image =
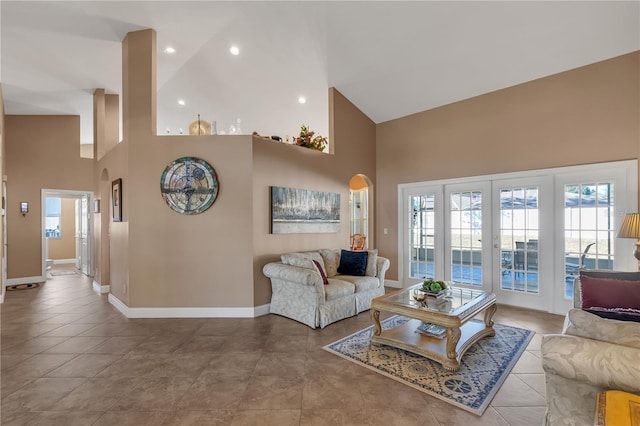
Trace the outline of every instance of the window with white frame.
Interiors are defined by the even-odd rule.
[[[47,197],[45,204],[45,238],[61,238],[61,198],[53,197]]]

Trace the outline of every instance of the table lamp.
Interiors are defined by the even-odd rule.
[[[636,259],[640,262],[640,213],[626,213],[624,220],[618,234],[618,238],[632,238],[636,239],[634,255]],[[640,263],[639,265],[639,271],[640,269]]]

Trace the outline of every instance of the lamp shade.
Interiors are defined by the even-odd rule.
[[[626,213],[624,220],[618,234],[618,237],[623,238],[631,238],[640,239],[640,213]]]

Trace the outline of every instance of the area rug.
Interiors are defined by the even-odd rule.
[[[465,410],[480,416],[486,409],[534,335],[534,331],[494,323],[496,335],[492,337],[484,337],[469,348],[461,360],[461,369],[457,372],[446,371],[439,363],[410,352],[384,345],[370,345],[373,330],[373,325],[322,348],[328,351]],[[381,322],[382,329],[388,329],[407,322],[408,318],[393,316]]]
[[[61,270],[57,271],[52,271],[51,270],[50,275],[55,276],[74,275],[78,274],[78,272],[77,271],[69,270]]]
[[[32,289],[37,288],[39,287],[39,283],[29,283],[27,284],[10,285],[6,287],[7,292],[8,291],[15,291]]]

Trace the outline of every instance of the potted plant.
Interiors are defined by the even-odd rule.
[[[327,138],[319,135],[315,136],[315,132],[310,130],[306,125],[302,125],[300,131],[299,136],[295,138],[295,143],[297,145],[317,150],[322,151],[324,150],[327,144]]]

